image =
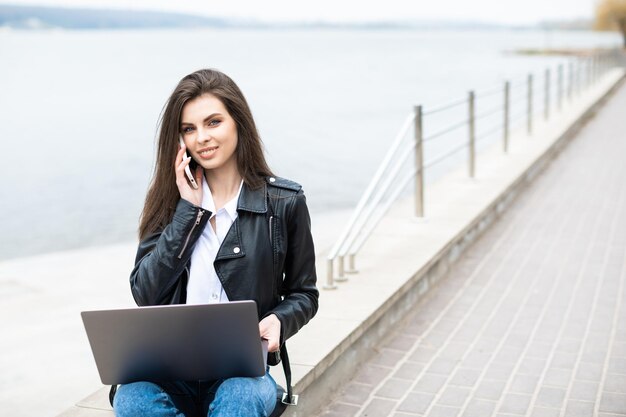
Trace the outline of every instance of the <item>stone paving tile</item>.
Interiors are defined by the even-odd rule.
[[[534,407],[530,415],[532,417],[560,417],[560,409],[553,408],[539,407]]]
[[[425,365],[417,363],[405,362],[396,372],[392,374],[392,377],[397,378],[403,379],[414,380],[420,374]]]
[[[431,347],[419,346],[409,358],[412,361],[422,363],[428,363],[434,357],[437,352],[437,350]]]
[[[461,416],[462,417],[481,417],[490,416],[495,409],[496,403],[492,401],[473,399],[468,403],[467,407]]]
[[[621,394],[604,392],[601,399],[600,404],[599,411],[603,412],[614,413],[626,413],[626,394]]]
[[[392,378],[386,381],[374,394],[379,397],[383,397],[393,399],[398,399],[402,397],[410,388],[412,384],[412,381],[404,379]]]
[[[388,338],[369,362],[360,368],[353,379],[325,411],[327,417],[358,415],[395,416],[466,417],[479,416],[572,417],[593,415],[594,407],[599,409],[597,417],[626,416],[626,287],[622,284],[626,249],[626,217],[619,215],[626,211],[626,169],[620,156],[626,154],[626,141],[615,140],[615,132],[626,131],[626,122],[620,109],[626,107],[626,86],[613,98],[621,104],[612,106],[613,122],[588,126],[484,234],[473,243],[422,301],[415,306],[409,319]],[[617,120],[624,128],[616,129]]]
[[[331,408],[324,412],[320,417],[351,417],[355,416],[358,412],[360,408],[359,406],[352,405],[340,403],[335,402],[331,407]]]
[[[504,390],[506,382],[505,380],[493,380],[485,379],[480,384],[474,394],[475,397],[479,399],[492,400],[498,400],[501,396]]]
[[[546,366],[546,360],[541,358],[531,357],[527,357],[522,360],[518,372],[525,374],[532,375],[541,375],[541,374]]]
[[[554,387],[567,388],[570,382],[573,371],[572,369],[561,369],[551,368],[547,370],[543,383],[545,385]]]
[[[460,408],[447,406],[435,405],[430,410],[425,416],[428,417],[454,417],[458,416],[460,412]]]
[[[610,372],[619,374],[626,375],[626,357],[615,357],[615,356],[610,358],[609,365],[609,370]]]
[[[467,387],[473,387],[477,382],[480,376],[481,371],[476,369],[459,368],[455,373],[450,382],[451,386],[452,385]]]
[[[358,372],[354,379],[354,381],[359,383],[371,385],[375,385],[385,377],[391,372],[390,368],[379,366],[377,365],[367,364]]]
[[[414,387],[414,391],[425,393],[430,393],[435,394],[443,387],[447,380],[447,377],[443,375],[430,374],[426,373],[417,382]]]
[[[405,399],[398,408],[398,411],[405,411],[424,414],[432,402],[434,398],[434,394],[427,394],[423,393],[411,392]]]
[[[436,358],[427,369],[427,372],[434,374],[447,375],[445,376],[452,374],[454,370],[458,365],[459,361],[451,359],[441,358]]]
[[[373,391],[373,387],[371,385],[367,385],[354,382],[352,382],[345,387],[340,397],[342,402],[350,404],[361,404],[365,403]]]
[[[560,408],[564,400],[566,394],[566,390],[562,388],[546,387],[542,387],[539,391],[536,402],[536,405],[540,406],[556,408]]]
[[[376,417],[389,415],[395,406],[397,402],[388,400],[374,398],[370,403],[364,410],[362,415],[365,416]]]
[[[531,395],[509,393],[505,395],[498,411],[500,413],[505,413],[521,415],[525,414],[530,404],[531,399]]]
[[[584,362],[579,363],[578,371],[576,375],[576,379],[582,380],[593,381],[600,381],[602,377],[602,365],[593,363]]]
[[[442,393],[440,397],[437,401],[437,405],[460,407],[464,404],[471,392],[469,388],[450,386],[448,386]]]
[[[570,394],[570,398],[574,400],[587,401],[595,401],[598,388],[599,388],[599,383],[595,382],[583,381],[574,381],[571,390]]]
[[[576,401],[567,401],[565,415],[569,417],[593,417],[594,413],[594,402]]]
[[[514,393],[531,394],[534,392],[539,380],[539,376],[525,375],[521,374],[515,376],[510,387],[510,391]]]
[[[609,373],[605,380],[604,391],[610,392],[626,394],[626,375],[613,374]]]

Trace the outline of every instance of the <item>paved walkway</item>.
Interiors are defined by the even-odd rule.
[[[475,416],[479,417],[498,416],[626,416],[626,116],[626,86],[622,86],[602,110],[537,180],[458,262],[445,279],[413,311],[403,327],[397,328],[321,415],[325,417],[346,416]]]

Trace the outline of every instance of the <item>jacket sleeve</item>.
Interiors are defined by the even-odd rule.
[[[138,248],[134,267],[130,276],[131,292],[138,306],[169,304],[177,301],[172,299],[178,283],[182,276],[186,264],[191,256],[192,249],[209,217],[210,213],[183,199],[179,199],[172,221],[161,231],[153,234],[141,241]]]
[[[284,270],[284,278],[279,291],[283,299],[269,314],[276,314],[281,323],[281,343],[291,337],[315,315],[318,309],[318,303],[319,293],[316,287],[315,253],[311,230],[310,217],[303,192],[299,191],[294,197],[287,214],[287,249]]]

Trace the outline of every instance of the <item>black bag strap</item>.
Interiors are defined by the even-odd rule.
[[[283,396],[282,403],[289,405],[297,405],[298,396],[294,396],[292,391],[291,376],[291,371],[289,359],[286,346],[284,343],[280,350],[280,355],[283,366],[285,376],[287,392]]]
[[[114,399],[117,389],[118,385],[112,385],[109,392],[109,402],[111,406],[112,408],[113,406]]]

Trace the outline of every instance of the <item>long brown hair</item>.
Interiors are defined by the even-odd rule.
[[[157,151],[155,168],[142,213],[139,228],[139,238],[142,239],[164,227],[171,221],[180,196],[175,180],[174,161],[179,148],[178,143],[182,109],[187,102],[207,93],[213,95],[221,101],[236,124],[238,140],[235,152],[238,171],[247,186],[253,189],[263,186],[264,177],[273,175],[264,157],[262,143],[249,107],[243,94],[233,80],[222,72],[212,69],[202,69],[183,77],[169,97],[159,120],[160,129],[157,144]]]

